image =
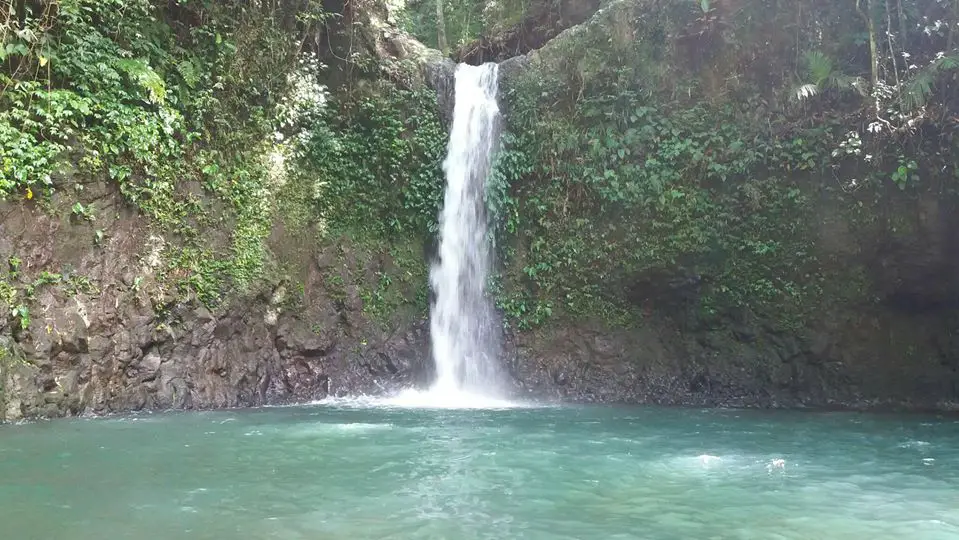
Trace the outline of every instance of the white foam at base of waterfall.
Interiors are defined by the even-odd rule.
[[[427,390],[407,389],[392,396],[359,396],[329,397],[306,404],[346,408],[359,408],[436,409],[482,409],[489,410],[523,408],[549,408],[557,405],[534,402],[527,402],[503,399],[460,391],[445,393],[431,388]]]

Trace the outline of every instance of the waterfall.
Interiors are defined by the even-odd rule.
[[[447,156],[443,164],[446,180],[444,200],[439,219],[440,230],[439,259],[431,269],[430,280],[436,297],[431,313],[431,329],[432,351],[437,377],[431,392],[441,397],[465,394],[491,396],[499,395],[498,357],[500,328],[491,302],[485,292],[492,256],[487,237],[487,215],[484,198],[486,182],[499,133],[499,111],[496,99],[498,66],[492,62],[479,66],[458,64],[455,75],[455,103]]]

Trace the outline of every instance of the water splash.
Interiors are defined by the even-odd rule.
[[[384,405],[402,408],[457,409],[505,409],[543,407],[541,405],[519,402],[498,397],[494,394],[487,393],[483,394],[472,393],[467,391],[455,390],[447,392],[442,389],[433,388],[425,392],[410,389],[379,402]]]
[[[485,289],[490,268],[491,254],[487,236],[487,214],[485,204],[485,188],[493,154],[497,145],[500,115],[497,102],[498,66],[492,62],[480,66],[458,65],[455,75],[455,103],[448,152],[443,165],[447,180],[443,206],[439,219],[440,231],[439,260],[432,268],[430,278],[436,298],[431,314],[432,353],[436,369],[436,381],[429,392],[437,402],[461,402],[469,396],[500,397],[502,388],[497,362],[500,326]]]

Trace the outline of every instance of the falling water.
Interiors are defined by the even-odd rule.
[[[496,100],[498,65],[490,63],[480,66],[458,65],[455,76],[455,105],[447,157],[444,166],[447,182],[440,222],[439,260],[431,270],[431,284],[437,297],[431,313],[431,339],[437,378],[431,393],[451,397],[467,395],[496,396],[500,387],[496,359],[499,346],[499,329],[493,308],[485,290],[491,257],[487,236],[487,216],[484,197],[485,185],[498,135],[499,112]]]

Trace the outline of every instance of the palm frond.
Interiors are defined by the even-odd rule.
[[[821,51],[808,51],[803,55],[805,66],[805,77],[807,81],[793,91],[793,96],[796,100],[801,101],[809,99],[831,89],[842,91],[853,89],[861,95],[866,95],[866,85],[860,77],[846,75],[836,68],[835,62]]]
[[[813,83],[820,86],[834,76],[834,65],[832,60],[820,51],[809,51],[805,53],[804,58],[809,76]]]
[[[918,109],[925,105],[932,95],[936,81],[941,74],[959,68],[959,51],[948,55],[941,55],[924,67],[914,72],[910,78],[904,83],[902,93],[903,105],[910,109]]]
[[[796,100],[801,101],[808,99],[815,96],[819,93],[819,87],[815,84],[803,84],[794,91],[794,96]]]

